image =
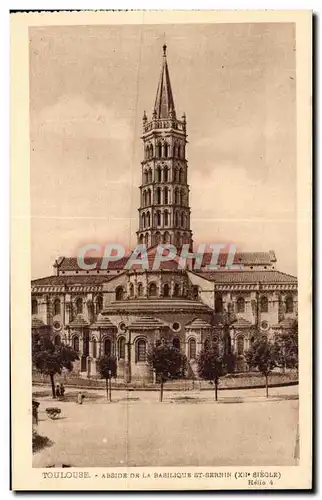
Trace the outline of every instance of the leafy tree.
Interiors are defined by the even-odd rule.
[[[111,392],[111,379],[116,378],[117,374],[117,361],[115,357],[111,355],[102,356],[98,361],[97,367],[99,372],[102,379],[105,379],[106,383],[106,392],[108,401],[110,402],[112,401]]]
[[[206,345],[201,351],[198,356],[197,360],[198,366],[198,373],[199,377],[212,383],[215,387],[215,400],[218,401],[218,389],[219,381],[220,377],[227,373],[227,368],[224,357],[225,357],[225,354],[219,352],[215,344],[210,343],[210,345]]]
[[[59,345],[55,345],[48,336],[34,335],[32,341],[32,362],[34,367],[41,373],[50,377],[52,392],[52,397],[56,398],[54,378],[55,374],[61,374],[63,367],[72,372],[74,361],[79,359],[78,354],[69,346],[62,343]]]
[[[279,337],[277,341],[280,347],[279,356],[279,365],[284,371],[286,368],[298,370],[298,325],[296,321],[293,327],[290,332]]]
[[[148,362],[151,368],[155,371],[157,380],[160,382],[160,402],[162,402],[164,385],[166,381],[184,378],[187,364],[186,357],[179,349],[167,344],[155,345],[148,354]]]
[[[268,377],[274,368],[278,366],[280,357],[280,348],[277,343],[273,343],[264,338],[261,338],[254,341],[251,345],[250,349],[246,353],[246,359],[247,363],[250,368],[257,368],[260,372],[265,378],[266,393],[266,397],[268,397]]]

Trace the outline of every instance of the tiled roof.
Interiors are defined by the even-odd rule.
[[[270,283],[274,284],[283,283],[297,284],[297,278],[293,276],[275,270],[261,271],[228,271],[197,272],[196,274],[210,281],[214,281],[216,283],[224,283],[222,284],[231,283],[247,283],[251,284],[258,283]]]
[[[42,322],[39,318],[35,317],[32,317],[32,328],[40,328],[46,326],[43,321]]]
[[[122,311],[128,314],[134,312],[142,313],[147,313],[151,310],[151,314],[156,311],[161,312],[181,312],[208,313],[212,313],[212,309],[200,301],[176,298],[143,298],[141,299],[135,299],[120,301],[114,301],[104,311],[106,314],[113,313],[113,314]]]
[[[84,285],[101,284],[109,281],[115,278],[115,275],[74,275],[70,276],[66,275],[62,275],[58,276],[50,276],[42,278],[32,280],[32,286],[37,285],[41,286],[42,285],[78,285],[76,284]]]
[[[277,260],[273,251],[267,252],[235,252],[233,264],[254,265],[270,265]],[[227,260],[227,253],[220,253],[218,257],[218,265],[225,267]],[[210,264],[212,256],[212,253],[204,253],[202,265],[204,266]]]
[[[78,270],[83,269],[78,266],[77,257],[62,257],[60,263],[58,261],[57,265],[60,271],[65,271]],[[127,261],[129,257],[124,257],[117,261],[109,262],[108,265],[107,270],[119,270],[123,268]],[[88,265],[96,263],[98,268],[96,269],[101,268],[103,257],[86,257],[84,260],[85,264]]]
[[[127,327],[130,329],[134,330],[143,329],[141,330],[160,328],[166,327],[166,324],[160,320],[156,318],[148,316],[144,317],[142,317],[135,320]]]
[[[91,328],[112,328],[116,329],[116,327],[111,321],[105,314],[99,314],[96,322],[92,325],[91,324]]]
[[[203,319],[197,318],[193,320],[193,321],[186,325],[186,328],[203,329],[207,329],[211,328],[211,325]]]
[[[233,328],[238,328],[236,329],[243,328],[248,328],[252,326],[252,323],[244,318],[243,317],[239,317],[231,326]]]
[[[77,315],[75,319],[70,322],[68,326],[73,328],[78,327],[85,327],[89,326],[89,323],[84,319],[82,315]]]
[[[285,318],[284,320],[273,326],[273,328],[280,329],[292,329],[294,326],[296,322],[296,320],[291,318]]]

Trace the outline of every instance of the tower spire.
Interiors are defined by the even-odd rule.
[[[167,46],[165,43],[163,46],[163,59],[161,73],[156,96],[153,114],[154,118],[159,119],[176,118],[175,113],[175,109],[168,67],[167,60]]]

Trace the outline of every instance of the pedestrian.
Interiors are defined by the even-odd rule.
[[[82,404],[83,402],[83,396],[81,392],[79,392],[77,396],[77,402],[78,404]]]
[[[63,382],[61,382],[60,385],[60,391],[61,397],[64,397],[65,389]]]
[[[60,386],[58,383],[56,386],[56,397],[60,397]]]

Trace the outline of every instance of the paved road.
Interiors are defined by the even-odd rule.
[[[212,391],[205,391],[186,394],[180,393],[167,392],[163,403],[158,403],[158,392],[136,392],[114,391],[112,404],[106,402],[103,391],[88,391],[83,405],[76,405],[75,400],[76,391],[67,391],[66,401],[55,401],[54,405],[62,408],[62,418],[55,420],[48,419],[45,408],[54,404],[48,396],[38,398],[40,405],[39,433],[49,438],[54,444],[34,454],[34,467],[65,464],[77,467],[106,466],[170,466],[279,465],[293,465],[295,461],[294,454],[297,438],[298,405],[296,386],[270,389],[271,397],[267,401],[263,389],[220,391],[220,402],[214,403]],[[35,387],[36,394],[45,393],[43,388]]]

